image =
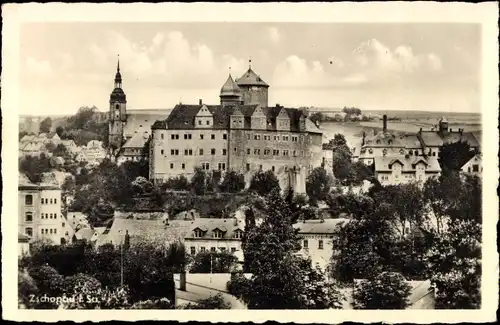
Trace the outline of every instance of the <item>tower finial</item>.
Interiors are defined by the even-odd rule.
[[[249,57],[249,69],[251,69],[251,61],[252,63],[251,57]]]
[[[119,58],[119,54],[117,54],[118,59],[117,62],[117,72],[120,72],[120,65]]]

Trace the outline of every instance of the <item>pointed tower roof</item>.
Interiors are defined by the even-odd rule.
[[[258,86],[269,87],[269,85],[260,78],[260,76],[255,73],[252,69],[251,64],[251,60],[249,60],[249,67],[247,71],[238,79],[237,78],[236,83],[240,86]]]
[[[121,84],[122,79],[121,72],[120,74],[120,69],[119,54],[118,56],[117,67],[117,71],[115,77],[115,82],[120,82]]]
[[[221,89],[220,95],[223,96],[239,96],[241,91],[239,87],[232,77],[230,73],[228,77],[228,78],[224,84]]]

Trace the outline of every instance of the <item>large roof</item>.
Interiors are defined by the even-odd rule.
[[[193,105],[178,104],[174,108],[166,120],[162,120],[155,122],[152,128],[157,129],[191,129],[195,128],[195,118],[201,108],[206,107],[214,117],[214,122],[211,127],[215,129],[227,129],[232,113],[241,114],[245,117],[244,128],[250,128],[251,117],[259,105],[239,105],[235,106],[207,105],[203,104]],[[299,131],[300,118],[305,118],[306,132],[322,133],[313,122],[304,116],[301,110],[293,108],[287,108],[280,106],[274,107],[260,107],[267,120],[267,130],[276,130],[276,118],[283,108],[290,119],[291,131]]]
[[[189,230],[190,221],[178,220],[170,220],[167,226],[163,220],[140,220],[120,218],[115,218],[109,231],[108,234],[103,234],[99,236],[98,243],[99,246],[107,243],[119,244],[124,237],[127,230],[130,237],[130,243],[146,242],[150,243],[163,244],[183,239]]]
[[[299,231],[300,234],[332,234],[336,232],[341,225],[348,221],[348,219],[339,218],[335,219],[331,219],[317,220],[307,220],[304,222],[299,222],[294,224],[293,227],[300,230]]]
[[[418,133],[425,147],[436,147],[441,146],[445,143],[451,143],[460,141],[464,141],[468,142],[471,147],[479,147],[479,143],[472,132],[450,132],[428,131],[423,131]]]
[[[236,79],[236,83],[240,86],[258,86],[269,87],[269,85],[261,79],[259,75],[257,75],[249,66],[249,69],[238,79]]]
[[[415,166],[420,163],[426,164],[426,172],[440,172],[441,170],[437,157],[429,157],[425,158],[421,156],[401,157],[395,157],[387,156],[385,157],[374,157],[375,171],[378,172],[391,172],[393,165],[398,163],[403,165],[402,172],[409,172],[413,173],[416,171]]]
[[[136,149],[139,148],[143,148],[149,138],[146,134],[136,133],[138,134],[134,134],[130,139],[129,138],[126,142],[122,147],[123,148],[132,148]]]
[[[196,239],[205,238],[212,238],[213,232],[218,229],[223,232],[223,238],[228,239],[233,238],[234,233],[238,230],[244,231],[245,225],[244,221],[234,218],[229,219],[211,218],[199,218],[201,219],[196,219],[190,222],[189,228],[190,232],[186,236],[185,238],[194,238],[194,229],[199,229],[204,230],[203,237],[196,237]]]
[[[364,147],[386,147],[403,148],[405,147],[400,138],[394,134],[386,132],[378,132],[378,133],[371,137],[366,138]]]

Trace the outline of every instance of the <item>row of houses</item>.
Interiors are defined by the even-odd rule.
[[[482,171],[480,148],[481,137],[479,133],[466,132],[462,129],[453,130],[449,128],[449,124],[445,117],[440,118],[436,130],[425,130],[421,129],[415,134],[410,133],[397,135],[387,130],[387,116],[383,115],[383,130],[369,137],[363,132],[361,141],[352,148],[352,158],[354,162],[359,161],[373,168],[374,175],[382,185],[389,185],[412,182],[424,182],[429,178],[438,176],[441,172],[439,157],[440,148],[446,143],[451,143],[461,141],[467,142],[474,153],[473,157],[462,167],[462,172],[480,176]],[[326,163],[331,167],[333,155],[332,147],[324,146],[324,155]]]
[[[34,156],[40,156],[42,153],[51,158],[53,148],[56,148],[59,144],[64,145],[69,155],[69,158],[73,159],[77,162],[86,162],[92,165],[96,165],[102,162],[106,157],[106,152],[102,141],[94,140],[89,141],[86,145],[79,146],[72,140],[62,140],[57,133],[41,133],[38,135],[25,135],[19,142],[19,157]]]

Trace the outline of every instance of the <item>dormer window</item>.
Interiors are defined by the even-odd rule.
[[[380,142],[380,139],[377,139],[376,142],[378,144],[380,144],[381,140]]]
[[[194,231],[194,236],[195,238],[199,238],[203,237],[204,233],[202,230],[198,229],[197,229],[195,230]]]
[[[233,237],[236,239],[242,239],[243,237],[243,231],[242,231],[238,229],[238,230],[235,231]]]
[[[217,229],[213,231],[213,238],[223,238],[223,232]]]

